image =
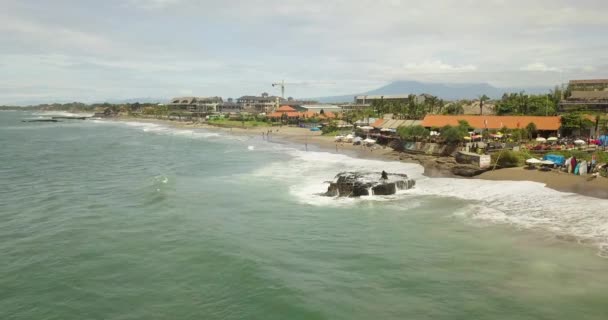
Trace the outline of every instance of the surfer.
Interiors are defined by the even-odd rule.
[[[388,180],[388,176],[387,172],[383,170],[381,174],[381,180]]]

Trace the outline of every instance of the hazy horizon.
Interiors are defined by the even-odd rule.
[[[61,101],[103,102],[145,97],[166,99],[182,95],[235,97],[264,92],[280,96],[280,91],[269,84],[282,80],[297,84],[287,86],[286,97],[318,97],[351,94],[375,89],[396,80],[408,80],[437,83],[487,83],[497,87],[527,87],[550,86],[575,78],[606,78],[608,64],[602,62],[607,46],[605,32],[608,22],[602,15],[608,8],[605,1],[465,1],[455,2],[435,1],[419,2],[395,0],[377,1],[223,1],[164,0],[92,1],[57,0],[52,2],[4,0],[0,16],[0,105]]]

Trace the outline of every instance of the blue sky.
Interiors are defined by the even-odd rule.
[[[553,85],[571,78],[608,78],[608,18],[608,1],[526,0],[445,1],[367,0],[236,0],[214,1],[177,0],[0,0],[0,104],[21,104],[58,101],[80,101],[89,102],[140,97],[168,98],[183,95],[237,97],[245,94],[280,93],[269,84],[282,79],[295,84],[287,87],[287,96],[308,97],[356,93],[373,89],[395,80],[412,80],[449,83],[486,82],[496,86],[540,86]]]

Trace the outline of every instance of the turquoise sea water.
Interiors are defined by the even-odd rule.
[[[470,319],[606,319],[608,315],[608,260],[602,257],[608,233],[607,201],[556,192],[534,183],[423,178],[419,165],[355,159],[345,155],[303,150],[300,146],[265,142],[255,133],[251,137],[172,128],[153,124],[100,122],[23,123],[19,120],[37,115],[0,111],[0,319]],[[416,188],[396,196],[341,200],[318,196],[340,170],[368,169],[407,173],[418,180]]]

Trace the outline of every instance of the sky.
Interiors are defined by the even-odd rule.
[[[457,0],[416,0],[218,0],[0,0],[0,105],[74,101],[97,102],[146,97],[167,100],[175,96],[217,96],[237,98],[242,95],[257,95],[263,92],[279,95],[281,91],[270,83],[286,80],[286,95],[298,98],[359,93],[374,89],[396,80],[449,83],[486,83],[501,87],[552,86],[569,79],[608,78],[608,1],[602,0]]]

